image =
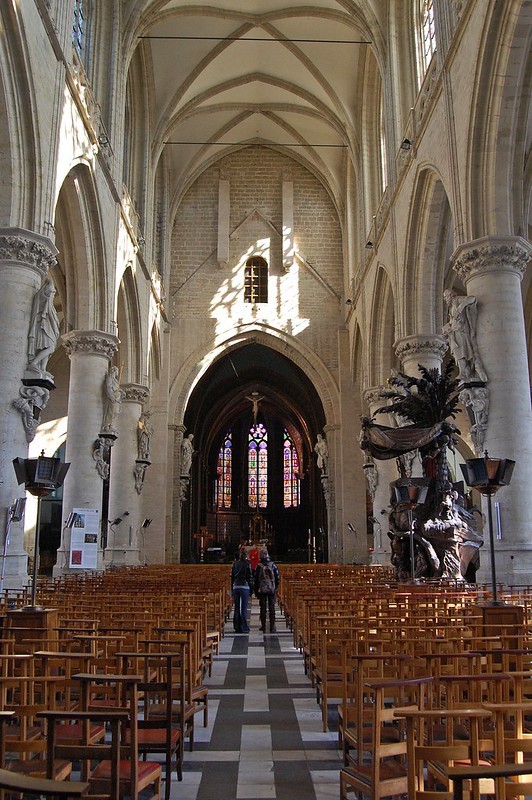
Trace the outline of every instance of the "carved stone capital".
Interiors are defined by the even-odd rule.
[[[94,330],[92,331],[72,331],[63,335],[61,339],[64,348],[70,357],[74,354],[95,355],[101,356],[109,360],[111,359],[118,349],[119,340],[115,335],[100,331]]]
[[[532,259],[532,246],[523,237],[483,237],[483,238],[467,243],[459,247],[452,256],[452,265],[465,285],[473,277],[498,272],[506,272],[515,274],[522,280],[528,264]]]
[[[0,266],[16,264],[33,268],[43,277],[57,264],[55,255],[59,252],[49,238],[28,230],[17,228],[0,228]]]
[[[123,402],[136,402],[142,405],[149,399],[149,388],[143,385],[130,383],[132,384],[122,384],[120,388],[123,392]]]
[[[402,363],[407,358],[416,356],[422,360],[423,356],[428,355],[433,358],[437,358],[441,362],[445,356],[448,346],[446,339],[442,336],[437,334],[416,334],[410,336],[404,337],[396,341],[394,345],[396,355]]]

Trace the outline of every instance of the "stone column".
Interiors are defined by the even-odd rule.
[[[373,502],[373,517],[379,522],[373,523],[374,533],[374,550],[372,556],[372,563],[390,566],[391,553],[390,540],[387,534],[388,528],[388,513],[390,509],[390,483],[398,478],[398,474],[395,459],[387,460],[374,460],[374,474],[375,492]],[[369,416],[374,417],[377,423],[389,426],[390,422],[387,414],[376,415],[376,410],[387,402],[380,395],[385,390],[385,386],[375,386],[367,389],[364,393],[364,399],[369,409]]]
[[[493,458],[511,458],[517,463],[509,486],[500,489],[494,500],[500,502],[502,539],[496,542],[497,579],[506,583],[528,583],[532,569],[532,544],[529,497],[532,480],[532,420],[527,352],[521,281],[532,255],[532,246],[521,237],[486,237],[460,246],[452,256],[453,269],[460,275],[468,294],[477,297],[477,341],[482,361],[487,375],[490,403],[484,446]],[[488,559],[484,556],[479,576],[481,580],[488,576]]]
[[[102,426],[103,412],[103,387],[110,360],[118,348],[119,340],[115,335],[96,330],[69,332],[61,338],[71,361],[68,406],[68,423],[66,449],[66,460],[71,465],[65,482],[63,496],[63,525],[73,508],[98,509],[102,513],[102,480],[101,467],[95,458],[95,443],[99,438]],[[70,529],[63,528],[61,547],[58,551],[54,576],[69,573]],[[98,563],[102,569],[101,540]]]
[[[140,528],[142,523],[141,514],[141,495],[143,488],[145,469],[151,464],[148,459],[140,459],[138,448],[138,429],[140,415],[149,395],[147,387],[136,384],[127,384],[120,386],[123,393],[121,412],[116,419],[117,438],[111,452],[110,486],[109,493],[109,520],[122,518],[122,522],[109,528],[105,561],[105,566],[129,565],[143,563],[145,554],[141,553]]]
[[[0,339],[2,346],[0,426],[0,547],[3,554],[6,532],[7,513],[14,500],[25,496],[25,487],[17,484],[12,462],[15,457],[27,458],[28,452],[28,438],[20,412],[13,403],[20,400],[25,388],[22,382],[27,362],[29,326],[33,299],[49,269],[55,265],[56,248],[48,238],[27,230],[16,228],[0,228]],[[11,523],[10,533],[4,570],[4,588],[19,588],[28,584],[27,563],[28,556],[24,548],[24,521]]]

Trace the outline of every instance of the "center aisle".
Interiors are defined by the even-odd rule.
[[[202,728],[202,714],[195,715],[195,752],[185,751],[183,782],[172,779],[172,800],[259,800],[264,797],[282,800],[338,800],[340,759],[336,732],[322,733],[321,716],[314,690],[304,672],[302,655],[293,646],[292,635],[277,610],[277,634],[263,634],[259,632],[258,601],[252,600],[250,634],[233,634],[230,621],[213,666],[213,677],[204,679],[209,688],[209,727]]]

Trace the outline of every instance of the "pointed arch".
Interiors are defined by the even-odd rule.
[[[148,384],[151,390],[154,384],[154,383],[159,381],[161,377],[161,356],[160,333],[155,323],[152,327],[149,339],[148,370],[147,369],[148,379]]]
[[[469,137],[470,147],[467,160],[468,168],[468,217],[470,221],[469,239],[476,239],[488,235],[522,235],[526,231],[525,202],[523,195],[528,139],[525,133],[530,112],[532,73],[530,67],[532,32],[532,6],[519,0],[508,0],[504,3],[491,4],[480,48],[478,73],[473,84],[476,89],[472,107],[472,129]]]
[[[123,382],[130,382],[143,383],[142,364],[141,320],[137,289],[131,263],[129,264],[123,274],[118,293],[117,304],[117,314],[118,336],[120,340],[119,353],[119,359],[123,366]]]
[[[328,424],[339,424],[339,401],[338,384],[324,362],[314,352],[299,341],[283,332],[264,324],[241,325],[239,332],[222,339],[212,340],[205,343],[188,357],[175,377],[170,390],[169,407],[169,419],[174,419],[177,425],[182,423],[188,400],[194,388],[205,373],[217,360],[232,350],[253,342],[263,345],[282,354],[302,369],[313,384],[322,404]]]
[[[418,174],[410,206],[411,211],[406,242],[405,261],[405,271],[403,285],[404,296],[402,302],[405,310],[404,335],[412,335],[420,332],[427,333],[439,332],[443,323],[442,310],[442,298],[446,271],[454,246],[452,214],[447,194],[442,179],[433,168],[423,168]]]
[[[19,3],[7,1],[0,4],[0,24],[4,34],[0,38],[0,128],[2,135],[0,145],[0,227],[8,227],[13,224],[30,230],[34,229],[41,205],[42,182],[39,177],[42,173],[40,153],[36,137],[37,115],[35,109],[33,84],[26,43],[19,17]]]
[[[395,303],[393,290],[386,268],[381,264],[378,268],[371,307],[368,340],[371,344],[371,349],[369,353],[369,364],[368,377],[370,386],[382,384],[389,375],[392,368],[396,366],[396,361],[394,347],[394,342],[396,338]]]
[[[108,278],[104,248],[105,237],[103,233],[97,192],[90,169],[86,164],[78,164],[67,175],[60,189],[55,211],[56,244],[59,250],[58,261],[64,277],[64,304],[66,331],[74,329],[87,330],[107,330],[110,319],[110,299],[107,294]]]

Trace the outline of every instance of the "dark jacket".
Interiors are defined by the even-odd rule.
[[[274,575],[275,585],[275,590],[277,590],[279,584],[280,576],[279,571],[275,563],[271,561],[269,557],[265,558],[261,558],[261,559],[254,573],[254,592],[258,597],[259,591],[259,587],[260,573],[261,567],[269,565],[272,569]]]
[[[241,586],[249,586],[250,592],[253,592],[253,576],[250,563],[248,559],[239,559],[233,563],[231,573],[231,588]]]

